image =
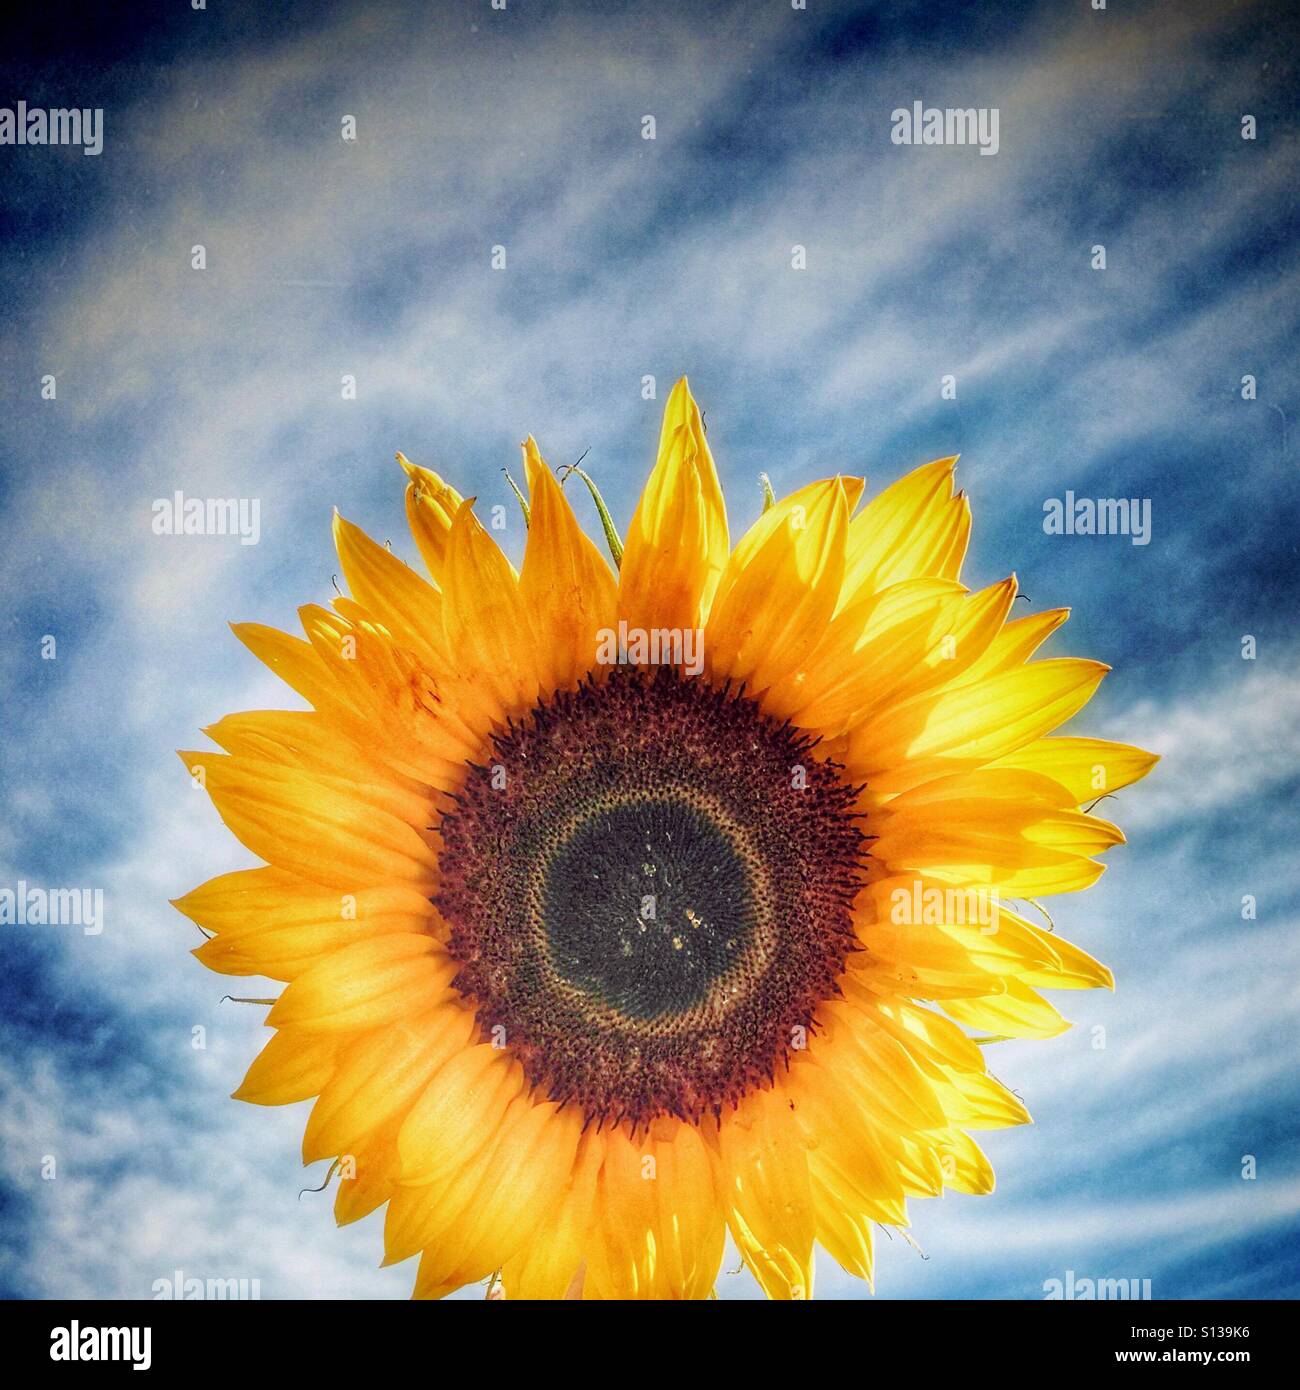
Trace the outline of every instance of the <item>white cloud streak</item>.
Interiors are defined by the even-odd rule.
[[[1267,218],[1289,191],[1281,161],[1209,152],[1206,181],[1150,200],[1118,217],[1116,288],[1093,286],[1083,266],[1094,234],[1040,193],[1061,159],[1099,163],[1158,88],[1218,81],[1222,106],[1249,84],[1248,60],[1226,69],[1208,56],[1231,14],[1207,7],[1042,30],[998,58],[851,67],[819,89],[753,96],[754,71],[789,59],[790,27],[748,8],[714,31],[633,14],[479,46],[431,21],[415,31],[386,10],[283,43],[266,56],[186,66],[124,119],[123,161],[150,192],[88,237],[71,286],[51,285],[34,358],[60,363],[58,416],[16,422],[29,453],[10,499],[27,541],[0,554],[6,592],[58,596],[72,567],[92,589],[94,623],[69,619],[79,674],[22,715],[30,737],[65,755],[112,735],[123,762],[95,791],[120,798],[133,820],[128,847],[88,866],[105,884],[113,923],[103,938],[51,948],[59,979],[92,988],[129,1016],[144,994],[159,1007],[159,1051],[190,1072],[193,1110],[100,1092],[57,1055],[9,1060],[0,1074],[7,1177],[30,1200],[33,1254],[3,1267],[34,1294],[135,1295],[172,1270],[262,1278],[265,1295],[405,1295],[409,1270],[374,1272],[381,1242],[374,1220],[338,1235],[320,1197],[295,1200],[299,1112],[260,1112],[228,1102],[260,1031],[187,956],[192,937],[164,899],[245,860],[171,755],[224,710],[294,703],[228,637],[228,617],[290,621],[293,607],[328,590],[328,506],[339,497],[403,551],[396,446],[447,469],[467,491],[508,500],[494,472],[529,428],[558,462],[598,444],[611,497],[626,515],[658,424],[638,392],[640,376],[698,369],[717,391],[710,435],[732,483],[767,466],[780,484],[813,467],[870,470],[876,485],[918,460],[881,457],[898,429],[932,417],[941,451],[937,376],[951,370],[972,397],[1090,340],[1100,345],[1092,366],[1025,401],[1025,425],[981,471],[986,483],[1044,467],[1041,441],[1066,420],[1073,456],[1084,458],[1168,426],[1211,342],[1268,356],[1287,332],[1274,291],[1247,284],[1166,323],[1170,277],[1221,249],[1236,227],[1228,208]],[[1207,1102],[1268,1093],[1281,1079],[1271,1039],[1294,1018],[1292,994],[1256,1010],[1252,991],[1273,972],[1276,931],[1245,949],[1198,939],[1174,968],[1097,1005],[1117,1043],[1099,1059],[1075,1039],[1007,1053],[1009,1079],[1063,1124],[1053,1142],[1117,1157],[1186,1130],[1195,1097],[1172,1097],[1114,1134],[1115,1086],[1154,1097],[1171,1078],[1170,1036],[1208,1072],[1222,1047],[1233,1064],[1198,1084]],[[1167,754],[1151,786],[1125,795],[1125,825],[1145,830],[1197,821],[1295,775],[1300,749],[1293,679],[1264,663],[1244,680],[1130,708],[1108,733]],[[1271,1185],[1256,1207],[1218,1210],[1218,1187],[1107,1202],[1096,1177],[1047,1226],[1008,1199],[920,1204],[924,1223],[989,1266],[1007,1252],[1049,1265],[1055,1251],[1169,1237],[1190,1221],[1206,1243],[1224,1239],[1229,1219],[1259,1229],[1295,1213],[1295,1184]],[[982,91],[1005,108],[1004,151],[997,159],[913,158],[887,145],[889,107],[941,81],[948,92]],[[175,489],[262,498],[261,546],[155,538],[148,531],[150,500]],[[702,144],[700,132],[749,119],[790,131],[789,159],[736,170]],[[56,788],[17,787],[0,852],[7,873],[23,874]],[[1188,868],[1188,896],[1206,880],[1172,848],[1114,873],[1135,898]],[[994,1145],[1018,1187],[1049,1186],[1054,1158],[1024,1134]],[[893,1291],[940,1292],[943,1275],[891,1246],[881,1258]],[[38,1152],[58,1152],[65,1177],[42,1186],[31,1165]],[[1196,408],[1205,431],[1221,429],[1228,394]],[[1113,930],[1092,913],[1076,917],[1084,944]],[[508,246],[509,270],[495,277],[486,260],[494,242]],[[341,113],[358,114],[358,146],[337,139]],[[209,1027],[209,1051],[190,1051],[189,1021]],[[340,373],[357,374],[359,402],[338,400]],[[123,418],[123,438],[102,453],[86,452]],[[809,245],[809,271],[789,270],[792,243]],[[659,140],[639,140],[642,113],[658,113]],[[755,418],[778,431],[778,456],[755,435]],[[202,242],[212,268],[189,270],[189,247]],[[10,650],[2,674],[16,678],[30,654]]]

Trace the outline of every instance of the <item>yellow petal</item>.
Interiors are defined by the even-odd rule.
[[[457,965],[444,955],[432,937],[393,933],[348,946],[319,961],[287,986],[267,1017],[273,1027],[293,1026],[322,1034],[381,1027],[414,1013],[426,1012],[445,999]]]
[[[719,1193],[726,1208],[730,1230],[743,1259],[769,1298],[803,1299],[812,1297],[815,1220],[804,1140],[778,1090],[752,1092],[719,1124]]]
[[[273,628],[258,624],[240,623],[231,625],[232,631],[261,661],[316,709],[323,712],[336,712],[347,707],[347,702],[329,670],[309,643]]]
[[[944,598],[923,617],[907,625],[897,624],[861,652],[855,673],[830,696],[800,714],[801,722],[815,719],[817,727],[838,732],[842,727],[883,721],[891,709],[919,697],[920,693],[956,683],[981,657],[1001,629],[1016,593],[1017,583],[1014,575],[981,591]]]
[[[815,1164],[811,1164],[811,1189],[815,1207],[817,1240],[846,1272],[865,1281],[874,1289],[873,1217],[854,1211],[843,1195]]]
[[[605,1299],[695,1299],[707,1297],[716,1280],[724,1245],[725,1227],[715,1188],[712,1157],[695,1128],[677,1121],[660,1120],[634,1139],[624,1127],[605,1132],[605,1151],[595,1195],[594,1219],[585,1252],[587,1295]]]
[[[801,667],[821,637],[839,598],[844,568],[844,550],[849,511],[843,482],[836,478],[805,487],[764,513],[737,546],[723,574],[709,619],[704,648],[713,676],[744,682],[754,691],[763,691],[784,675]]]
[[[522,1070],[509,1052],[486,1044],[473,1044],[449,1059],[415,1103],[400,1133],[401,1179],[404,1184],[429,1184],[470,1156],[484,1135],[491,1134],[507,1105],[522,1089]]]
[[[433,580],[440,583],[451,524],[463,500],[458,492],[432,470],[412,464],[400,452],[396,458],[409,477],[405,501],[409,527]]]
[[[1110,822],[1059,807],[1068,794],[1048,777],[1006,769],[985,769],[937,779],[895,797],[873,823],[878,836],[871,853],[894,874],[918,871],[946,884],[984,887],[1010,897],[1069,891],[1093,883],[1102,870],[1089,857],[1124,841],[1121,831]]]
[[[985,895],[976,887],[957,887],[917,874],[890,877],[872,884],[860,903],[856,919],[863,944],[872,957],[922,968],[932,964],[946,967],[951,977],[964,979],[966,987],[945,997],[974,997],[1006,989],[1005,977],[1013,977],[1030,986],[1057,988],[1113,987],[1113,977],[1106,967],[1056,933],[1046,933],[1009,909],[997,894]]]
[[[436,672],[445,662],[440,646],[442,627],[442,601],[440,593],[383,546],[378,545],[359,528],[344,519],[335,511],[333,526],[335,543],[346,581],[355,599],[399,641],[421,656]]]
[[[587,1285],[585,1246],[588,1231],[593,1223],[596,1187],[606,1148],[606,1133],[589,1126],[580,1138],[565,1190],[557,1195],[530,1242],[502,1265],[502,1278],[507,1298],[527,1300],[561,1300],[571,1296],[576,1287],[580,1295]]]
[[[1098,662],[1075,659],[1049,659],[1004,672],[969,686],[924,693],[891,709],[878,720],[861,724],[851,733],[847,752],[850,777],[869,781],[877,794],[900,792],[937,776],[989,763],[1031,742],[1065,722],[1089,700],[1109,668]]]
[[[289,981],[321,957],[350,944],[386,933],[430,931],[435,925],[434,908],[419,891],[398,885],[362,890],[353,894],[327,889],[279,869],[269,868],[236,871],[211,880],[173,903],[178,910],[214,935],[193,953],[204,965],[223,974],[264,976]]]
[[[970,511],[965,495],[952,496],[952,482],[956,456],[939,460],[912,471],[872,500],[853,520],[849,536],[843,600],[846,605],[856,597],[901,580],[923,577],[957,579],[969,537]]]
[[[812,1049],[817,1063],[835,1067],[835,1083],[842,1098],[853,1097],[864,1112],[888,1119],[892,1127],[900,1129],[925,1129],[944,1125],[945,1114],[927,1079],[907,1047],[884,1030],[874,1026],[851,1004],[837,1000],[824,1004],[818,1015],[820,1024],[832,1034],[835,1045],[832,1062],[825,1046]]]
[[[272,1106],[296,1103],[318,1094],[327,1084],[337,1065],[339,1042],[337,1038],[315,1035],[295,1028],[284,1028],[275,1033],[255,1059],[233,1098],[255,1104]]]
[[[307,771],[341,776],[352,782],[388,782],[416,795],[422,790],[415,782],[402,776],[372,750],[358,745],[342,731],[338,720],[312,711],[267,710],[242,712],[227,716],[202,731],[227,752],[259,760],[280,763]]]
[[[875,1221],[905,1223],[905,1187],[899,1167],[879,1143],[880,1130],[855,1094],[844,1091],[836,1076],[838,1052],[833,1039],[822,1033],[811,1046],[810,1055],[798,1058],[788,1074],[787,1093],[793,1105],[791,1114],[803,1131],[808,1148],[808,1167],[814,1190],[825,1188],[843,1209]],[[811,1049],[821,1054],[822,1062],[811,1061]]]
[[[562,1192],[571,1172],[582,1120],[574,1111],[560,1113],[555,1105],[522,1096],[514,1102],[501,1123],[493,1154],[484,1167],[477,1195],[423,1252],[414,1293],[416,1298],[438,1298],[499,1269],[528,1241]]]
[[[995,1190],[995,1174],[990,1162],[971,1136],[958,1129],[951,1129],[941,1143],[941,1149],[946,1185],[957,1191],[974,1195],[987,1195]]]
[[[653,1136],[655,1220],[653,1228],[658,1259],[658,1283],[669,1297],[683,1299],[707,1298],[715,1284],[725,1244],[725,1225],[715,1189],[714,1160],[695,1126],[667,1120],[661,1127],[669,1132],[663,1137]]]
[[[907,1000],[887,999],[861,989],[851,977],[845,980],[846,995],[871,1022],[904,1045],[913,1059],[931,1082],[954,1071],[982,1073],[986,1070],[986,1059],[981,1049],[958,1027],[933,1009]]]
[[[396,1134],[404,1115],[400,1114],[374,1129],[359,1141],[352,1144],[348,1154],[340,1156],[339,1180],[334,1209],[336,1224],[343,1226],[361,1219],[391,1198],[396,1186],[397,1155]]]
[[[1058,934],[1054,933],[1048,938],[1057,959],[1054,965],[1033,969],[1021,969],[1017,973],[1021,982],[1032,987],[1057,989],[1114,988],[1114,975],[1107,966]],[[1042,937],[1047,935],[1040,930],[1026,923],[1022,924]]]
[[[506,1053],[478,1044],[453,1057],[437,1073],[399,1130],[400,1184],[390,1203],[385,1223],[385,1264],[393,1264],[447,1238],[456,1224],[471,1218],[491,1183],[505,1170],[504,1145],[527,1098],[521,1069]],[[445,1128],[438,1126],[438,1115],[445,1119]],[[416,1296],[423,1294],[417,1283]]]
[[[229,755],[183,751],[180,756],[192,778],[207,789],[224,823],[248,849],[269,862],[322,885],[348,890],[397,882],[428,890],[436,883],[436,857],[409,821],[394,812],[411,810],[396,793],[389,797],[382,788],[357,786],[272,764],[233,759]]]
[[[807,660],[775,683],[764,699],[764,708],[779,718],[790,718],[806,728],[842,727],[873,691],[883,696],[902,682],[926,654],[935,650],[953,604],[967,591],[954,581],[935,579],[906,580],[865,596],[837,613]]]
[[[298,611],[310,643],[332,675],[346,702],[340,712],[333,714],[352,740],[374,750],[385,762],[421,784],[444,787],[455,785],[465,759],[475,754],[497,708],[487,693],[477,689],[458,672],[437,678],[420,656],[396,644],[385,629],[366,620],[355,623],[318,606],[306,605]]]
[[[1008,981],[1006,991],[994,997],[943,1001],[943,1007],[950,1017],[968,1027],[1000,1036],[1015,1037],[1051,1038],[1067,1031],[1070,1025],[1048,1001],[1028,986],[1014,980]],[[967,1119],[963,1123],[975,1128],[995,1126]]]
[[[456,653],[460,674],[490,695],[497,718],[525,711],[536,702],[541,686],[536,640],[519,583],[506,557],[473,515],[471,498],[458,509],[448,541],[443,584],[447,650]]]
[[[929,1009],[899,1000],[885,1000],[862,989],[850,974],[845,980],[846,1000],[907,1049],[913,1061],[923,1073],[946,1119],[946,1125],[929,1131],[938,1136],[944,1128],[958,1125],[979,1128],[993,1128],[1029,1122],[1029,1116],[1022,1103],[986,1071],[983,1053],[960,1029]],[[826,1064],[834,1068],[834,1054]]]
[[[1001,978],[975,959],[965,945],[939,927],[928,923],[895,925],[885,915],[877,920],[860,920],[857,927],[865,950],[850,957],[845,980],[860,978],[890,995],[909,995],[938,1000],[953,997],[967,997],[995,993],[1002,985]]]
[[[597,1186],[591,1248],[587,1251],[589,1292],[604,1300],[650,1299],[659,1292],[657,1285],[657,1253],[654,1230],[657,1211],[652,1179],[654,1156],[644,1153],[645,1144],[634,1144],[622,1126],[609,1131],[605,1139],[605,1154]]]
[[[643,629],[667,628],[683,631],[701,627],[728,557],[729,543],[724,500],[698,408],[683,377],[674,388],[666,405],[658,460],[646,484],[628,530],[620,574],[619,615],[631,627]]]
[[[303,1139],[304,1164],[347,1152],[350,1146],[399,1112],[405,1113],[436,1067],[466,1046],[475,1027],[473,1013],[461,1003],[449,1001],[426,1013],[412,1014],[393,1026],[369,1035],[350,1046],[312,1110]]]
[[[1024,665],[1042,645],[1068,618],[1070,610],[1062,608],[1029,615],[1006,623],[977,661],[962,674],[960,684],[967,684],[998,672]]]
[[[547,664],[546,690],[570,687],[593,667],[600,629],[612,628],[617,619],[617,581],[593,544],[579,526],[568,501],[530,436],[524,444],[525,468],[530,494],[530,524],[519,589],[539,632],[546,635],[542,648]]]
[[[378,887],[353,895],[323,888],[280,869],[262,868],[234,871],[209,880],[172,904],[185,915],[211,932],[238,938],[302,925],[326,935],[334,923],[357,922],[369,928],[372,935],[394,930],[423,931],[435,913],[426,896],[401,884]]]
[[[255,768],[268,763],[293,769],[359,797],[418,828],[429,824],[432,802],[428,786],[405,776],[380,759],[340,736],[336,723],[314,712],[285,711],[250,711],[228,716],[202,731],[232,755],[232,771],[241,769],[253,776]]]
[[[1159,755],[1128,745],[1095,739],[1070,737],[1045,737],[998,759],[992,766],[1025,770],[1045,775],[1068,789],[1073,804],[1078,805],[1130,785],[1147,775],[1159,760]]]
[[[488,1163],[494,1151],[494,1141],[499,1129],[475,1135],[476,1147],[465,1155],[464,1161],[452,1168],[436,1183],[417,1185],[398,1184],[390,1197],[384,1224],[385,1266],[399,1263],[421,1252],[444,1235],[479,1199],[490,1176]],[[421,1293],[417,1283],[416,1297]]]

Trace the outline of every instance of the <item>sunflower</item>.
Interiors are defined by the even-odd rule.
[[[958,582],[971,516],[947,458],[918,468],[862,507],[863,481],[831,477],[767,505],[734,549],[700,411],[683,379],[667,401],[658,456],[622,544],[590,479],[615,565],[587,538],[531,437],[525,443],[527,547],[518,573],[449,484],[405,459],[406,511],[428,580],[338,516],[333,530],[350,597],[300,610],[306,640],[253,624],[233,630],[311,708],[232,714],[205,731],[223,751],[181,754],[230,830],[265,864],[210,880],[175,904],[210,936],[194,954],[213,971],[286,981],[266,1020],[274,1032],[234,1096],[264,1106],[315,1100],[304,1132],[303,1161],[332,1160],[338,1222],[353,1222],[386,1203],[386,1262],[420,1256],[414,1294],[433,1298],[486,1278],[512,1298],[702,1298],[712,1293],[728,1235],[767,1296],[810,1297],[818,1243],[850,1274],[872,1280],[874,1226],[907,1227],[907,1197],[992,1191],[993,1171],[969,1132],[1027,1122],[1022,1102],[987,1071],[983,1044],[1010,1037],[1051,1037],[1069,1026],[1038,990],[1112,985],[1106,967],[1025,915],[1037,897],[1088,888],[1122,832],[1079,808],[1145,775],[1156,758],[1126,745],[1049,734],[1086,704],[1108,668],[1090,660],[1030,658],[1068,615],[1061,609],[1012,619],[1015,576],[974,593]]]

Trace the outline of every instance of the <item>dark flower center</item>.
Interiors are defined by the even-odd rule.
[[[686,801],[668,797],[627,802],[583,819],[548,864],[543,895],[547,945],[558,976],[626,1018],[649,1021],[665,1015],[681,1016],[705,1002],[712,986],[744,957],[755,931],[755,884],[741,854],[713,821]]]
[[[485,1037],[514,1051],[533,1085],[555,1101],[576,1104],[597,1123],[717,1113],[772,1077],[791,1051],[804,1045],[820,1003],[832,997],[853,939],[851,907],[861,880],[863,841],[852,810],[856,795],[805,736],[764,716],[754,702],[664,667],[650,673],[618,666],[573,692],[561,692],[494,737],[489,764],[470,766],[455,810],[442,819],[441,888],[434,900],[450,928],[449,947],[461,966],[454,985],[474,1004]]]

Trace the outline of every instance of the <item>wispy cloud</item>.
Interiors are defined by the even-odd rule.
[[[1249,1188],[1229,1171],[1246,1144],[1268,1142],[1292,1085],[1279,1044],[1295,1032],[1290,915],[1295,886],[1270,835],[1300,768],[1293,662],[1279,657],[1278,614],[1294,610],[1297,495],[1273,405],[1293,416],[1296,258],[1289,217],[1296,144],[1261,67],[1275,41],[1249,10],[1208,4],[1065,16],[1046,6],[995,42],[905,7],[865,22],[840,10],[618,8],[467,23],[443,6],[348,9],[257,46],[185,56],[116,93],[96,196],[52,259],[35,243],[4,360],[3,511],[23,540],[0,550],[0,580],[11,601],[0,670],[7,692],[0,874],[104,885],[110,925],[101,939],[0,939],[0,954],[25,960],[35,998],[90,1001],[67,1028],[118,1031],[137,1071],[81,1062],[75,1038],[11,1030],[3,1072],[5,1282],[19,1292],[137,1294],[173,1268],[262,1278],[265,1294],[406,1293],[407,1270],[379,1273],[376,1223],[333,1234],[324,1196],[297,1201],[299,1113],[257,1113],[228,1101],[262,1029],[189,959],[190,930],[164,900],[243,860],[171,753],[223,711],[295,703],[227,634],[228,618],[292,623],[296,604],[330,596],[329,512],[334,503],[405,553],[395,448],[440,467],[485,502],[511,500],[498,471],[530,429],[557,463],[593,446],[591,461],[619,515],[628,516],[659,425],[640,381],[690,372],[704,402],[738,530],[758,512],[757,472],[786,485],[814,470],[867,472],[876,487],[925,458],[960,449],[977,516],[974,576],[1021,570],[1038,602],[1076,602],[1075,647],[1123,657],[1092,731],[1157,748],[1166,761],[1116,812],[1135,841],[1087,902],[1062,908],[1060,928],[1124,969],[1119,995],[1066,999],[1083,1026],[1060,1041],[997,1054],[1042,1127],[992,1137],[1004,1187],[992,1200],[918,1204],[928,1265],[897,1242],[882,1251],[882,1287],[893,1293],[1034,1292],[1070,1258],[1107,1262],[1158,1239],[1173,1292],[1211,1287],[1179,1255],[1294,1228],[1294,1173]],[[1068,486],[1157,498],[1150,554],[1046,542],[1040,501]],[[999,157],[891,146],[889,110],[912,100],[1001,107]],[[175,491],[261,500],[261,544],[152,535],[150,503]],[[1235,937],[1223,922],[1245,891],[1288,907]],[[1258,663],[1240,661],[1237,630],[1262,634]],[[1261,141],[1239,139],[1240,111],[1259,108]],[[60,1179],[40,1180],[42,1153],[60,1155]],[[57,402],[36,398],[45,371],[58,376]],[[1242,373],[1259,375],[1260,400],[1240,399]],[[58,207],[60,168],[51,163],[43,193]],[[1088,268],[1092,243],[1107,244],[1108,270]],[[1231,837],[1244,820],[1261,828],[1256,846]],[[343,115],[357,116],[357,143],[338,138]],[[39,660],[42,635],[57,636],[57,660]]]
[[[1160,751],[1165,761],[1127,818],[1131,827],[1200,822],[1216,811],[1237,819],[1250,814],[1255,806],[1293,785],[1300,774],[1300,701],[1297,683],[1298,655],[1293,649],[1267,650],[1244,660],[1239,637],[1237,652],[1238,671],[1231,671],[1216,684],[1173,706],[1146,698],[1109,720],[1109,734]]]

